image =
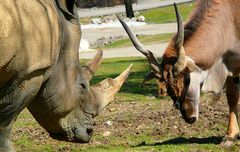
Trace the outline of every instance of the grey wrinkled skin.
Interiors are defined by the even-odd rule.
[[[11,141],[11,132],[12,126],[18,115],[26,106],[40,125],[49,132],[50,136],[56,139],[77,142],[89,142],[93,133],[93,128],[92,119],[100,113],[109,103],[120,88],[130,72],[130,67],[126,70],[118,77],[114,79],[109,78],[90,88],[89,82],[99,66],[101,60],[102,52],[99,52],[91,63],[89,63],[82,69],[79,63],[79,56],[78,52],[81,35],[80,23],[74,5],[74,0],[19,0],[15,1],[7,0],[2,0],[0,4],[0,103],[0,152],[10,152],[14,151]]]

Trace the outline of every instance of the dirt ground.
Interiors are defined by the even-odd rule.
[[[180,112],[174,109],[170,100],[166,99],[159,99],[159,101],[149,102],[137,102],[139,101],[124,102],[117,98],[95,121],[95,129],[94,136],[90,144],[82,144],[83,151],[89,148],[103,145],[120,146],[149,146],[169,144],[169,145],[176,144],[182,144],[187,143],[195,145],[198,144],[219,144],[227,129],[228,115],[228,108],[225,97],[223,95],[218,101],[214,102],[212,100],[211,95],[205,95],[201,97],[202,102],[200,104],[200,114],[199,119],[196,124],[190,125],[186,124],[180,115]],[[28,126],[19,126],[14,128],[13,137],[14,143],[15,141],[17,151],[26,151],[27,148],[25,144],[21,143],[19,145],[19,139],[26,135],[27,139],[35,141],[34,144],[39,145],[50,144],[53,151],[72,151],[72,147],[75,147],[79,144],[67,143],[62,146],[58,146],[64,143],[51,139],[46,131],[41,128],[38,124]],[[140,136],[151,136],[154,141],[150,144],[143,139],[137,140],[137,142],[131,143],[131,141],[135,141],[134,138],[138,138]],[[23,121],[32,123],[32,117],[28,118],[19,116],[18,122]],[[29,115],[26,109],[22,114]],[[196,148],[190,151],[198,151]],[[237,145],[238,149],[240,149],[240,145]]]

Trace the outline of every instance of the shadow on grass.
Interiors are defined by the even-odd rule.
[[[217,136],[213,136],[209,137],[201,138],[194,137],[190,138],[180,137],[174,138],[166,141],[154,143],[155,144],[147,144],[144,142],[143,142],[136,146],[134,147],[149,146],[153,146],[170,145],[175,145],[192,144],[215,144],[217,145],[221,143],[223,137]]]

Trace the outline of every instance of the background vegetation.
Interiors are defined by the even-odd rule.
[[[145,11],[141,11],[140,14],[141,15],[145,16],[146,20],[147,18],[146,22],[153,23],[171,23],[176,22],[176,18],[175,13],[173,6],[166,6],[168,7],[163,7],[154,9],[150,9]],[[192,3],[186,3],[180,4],[179,3],[178,8],[184,20],[186,20],[191,12],[195,5],[195,3],[191,2]]]
[[[219,144],[227,129],[228,115],[228,107],[227,109],[225,98],[220,99],[217,104],[212,102],[209,95],[202,95],[200,109],[200,117],[197,123],[192,125],[186,124],[182,119],[179,112],[173,109],[172,102],[168,97],[158,97],[157,88],[154,80],[139,88],[139,85],[148,71],[148,64],[144,58],[116,58],[114,59],[105,59],[102,66],[99,70],[91,83],[94,84],[102,80],[107,77],[115,77],[130,64],[133,63],[133,69],[131,74],[114,101],[102,114],[95,119],[95,129],[93,138],[89,144],[81,144],[59,141],[51,139],[46,131],[39,126],[27,110],[22,112],[14,126],[13,139],[17,152],[82,152],[152,152],[156,151],[171,152],[187,151],[191,152],[214,151],[214,152],[231,151],[238,151],[240,147],[239,141],[233,146],[229,148],[222,148]],[[107,122],[113,123],[110,126]],[[111,133],[106,136],[106,132]]]

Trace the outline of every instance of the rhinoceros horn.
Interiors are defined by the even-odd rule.
[[[95,85],[91,87],[95,93],[98,97],[98,102],[100,102],[96,104],[100,105],[98,107],[98,112],[101,112],[114,98],[114,97],[116,94],[118,92],[125,81],[130,73],[132,65],[132,63],[128,68],[117,77],[115,79],[109,78],[106,79]]]
[[[94,58],[84,65],[82,67],[83,72],[84,76],[87,81],[90,81],[96,72],[98,68],[99,68],[101,64],[101,60],[103,55],[103,51],[101,50],[99,50],[97,54],[94,57]]]

